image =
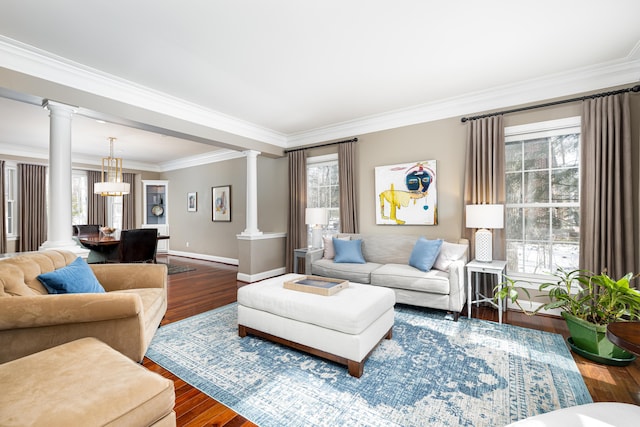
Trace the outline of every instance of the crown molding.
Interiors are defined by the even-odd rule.
[[[496,87],[459,96],[361,118],[307,131],[289,135],[288,142],[291,148],[401,127],[459,116],[471,115],[490,110],[509,108],[519,105],[627,84],[640,82],[640,41],[627,58],[525,81]]]
[[[178,118],[183,120],[285,148],[292,148],[406,126],[459,116],[469,115],[567,96],[632,83],[640,82],[640,40],[625,58],[574,70],[471,93],[343,122],[293,134],[286,135],[200,106],[77,63],[34,47],[0,35],[0,66],[60,84]],[[157,171],[171,170],[241,157],[230,150],[222,153],[216,152],[168,162],[158,165],[139,163],[139,169]]]
[[[177,118],[200,125],[281,147],[286,147],[286,135],[249,122],[201,106],[98,70],[67,59],[10,38],[0,35],[0,65],[9,69],[83,91]]]

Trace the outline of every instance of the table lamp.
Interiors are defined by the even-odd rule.
[[[305,215],[305,224],[312,226],[312,243],[311,248],[315,249],[322,247],[322,226],[328,224],[328,213],[327,209],[323,208],[306,208]]]
[[[492,262],[492,233],[489,229],[502,229],[504,226],[504,205],[500,204],[480,204],[476,205],[466,205],[466,228],[476,228],[475,239],[475,260],[482,262]]]

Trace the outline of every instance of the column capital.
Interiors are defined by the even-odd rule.
[[[78,107],[54,101],[47,99],[45,99],[42,104],[42,107],[52,112],[55,111],[65,111],[71,114],[76,114]]]
[[[252,150],[246,150],[242,152],[244,153],[246,157],[256,157],[262,153],[260,151]]]

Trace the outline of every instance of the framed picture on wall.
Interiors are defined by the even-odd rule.
[[[221,221],[222,222],[231,222],[231,186],[227,185],[227,186],[212,187],[212,220],[215,222]]]
[[[197,192],[189,192],[187,198],[187,211],[192,212],[198,211],[197,210]]]
[[[437,181],[436,160],[426,160],[386,166],[375,167],[375,186],[376,224],[403,225],[437,225],[437,196],[436,185]]]

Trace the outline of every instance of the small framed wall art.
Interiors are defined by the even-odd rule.
[[[187,211],[190,212],[196,212],[197,210],[197,192],[189,192],[187,198]]]
[[[227,186],[212,187],[212,220],[215,222],[231,222],[231,186],[227,185]]]

